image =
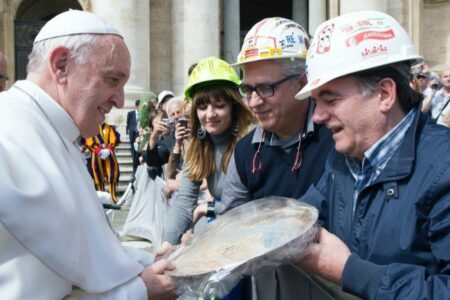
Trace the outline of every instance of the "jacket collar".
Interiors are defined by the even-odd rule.
[[[409,175],[412,171],[415,158],[416,144],[417,144],[418,134],[422,129],[426,121],[426,117],[418,110],[412,124],[406,133],[403,142],[400,146],[397,152],[393,155],[382,173],[377,180],[375,180],[374,184],[376,183],[393,180],[397,180],[405,177]]]

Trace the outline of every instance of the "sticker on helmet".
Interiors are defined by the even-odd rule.
[[[335,24],[333,23],[326,26],[322,29],[318,35],[317,48],[316,52],[318,53],[316,54],[323,54],[329,52],[330,48],[330,44],[331,36],[334,30]]]

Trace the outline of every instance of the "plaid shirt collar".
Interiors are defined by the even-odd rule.
[[[353,210],[355,210],[357,198],[360,192],[375,181],[375,179],[379,176],[386,166],[389,160],[402,142],[407,131],[411,126],[415,117],[418,113],[418,108],[413,108],[402,120],[381,139],[369,148],[364,154],[364,158],[362,163],[346,155],[346,163],[355,181],[354,201]]]

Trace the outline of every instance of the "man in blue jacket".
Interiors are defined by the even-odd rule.
[[[450,294],[450,133],[446,128],[427,123],[426,118],[420,111],[422,97],[408,86],[410,64],[421,61],[403,28],[391,17],[382,13],[366,11],[345,15],[329,20],[318,27],[307,57],[308,83],[296,96],[300,100],[312,94],[316,104],[313,120],[331,129],[336,149],[330,152],[322,178],[300,199],[319,208],[324,227],[319,230],[319,242],[309,247],[300,265],[304,269],[341,286],[344,291],[365,299],[447,299]]]

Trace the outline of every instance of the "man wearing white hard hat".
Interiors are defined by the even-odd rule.
[[[312,94],[316,104],[313,119],[331,129],[335,145],[328,158],[324,175],[300,200],[315,205],[319,210],[324,225],[319,231],[319,242],[310,247],[299,266],[340,286],[342,290],[365,299],[447,299],[450,294],[450,137],[448,129],[430,123],[420,111],[422,96],[409,86],[410,66],[421,61],[404,29],[391,17],[381,12],[363,11],[340,16],[318,26],[307,59],[308,83],[297,96],[300,100]],[[327,29],[328,43],[327,48],[321,47],[322,40],[317,38]]]
[[[124,86],[130,76],[130,54],[119,32],[110,25],[91,13],[80,11],[69,11],[58,15],[45,25],[35,39],[27,68],[28,74],[27,79],[15,83],[7,92],[1,93],[0,128],[0,159],[2,163],[0,170],[1,209],[0,219],[0,296],[5,299],[61,299],[71,295],[76,299],[139,299],[173,297],[174,285],[168,276],[161,274],[164,270],[174,268],[166,261],[160,261],[149,267],[144,267],[152,262],[152,257],[135,258],[136,251],[127,253],[109,227],[102,207],[77,146],[78,139],[95,135],[99,125],[113,107],[121,108],[124,103]]]
[[[236,63],[243,71],[243,80],[239,88],[242,96],[256,117],[258,123],[255,129],[237,143],[234,154],[229,163],[221,201],[214,210],[220,214],[232,208],[252,200],[273,195],[297,198],[303,195],[311,184],[317,182],[322,174],[327,155],[332,146],[332,140],[328,130],[323,126],[316,126],[312,120],[313,106],[311,101],[298,102],[294,97],[306,83],[305,64],[306,55],[310,42],[307,34],[299,24],[284,18],[277,17],[265,19],[254,25],[246,35]],[[311,293],[309,288],[298,289],[298,278],[304,278],[296,266],[283,266],[275,271],[256,275],[256,291],[258,299],[281,299],[302,298]]]

